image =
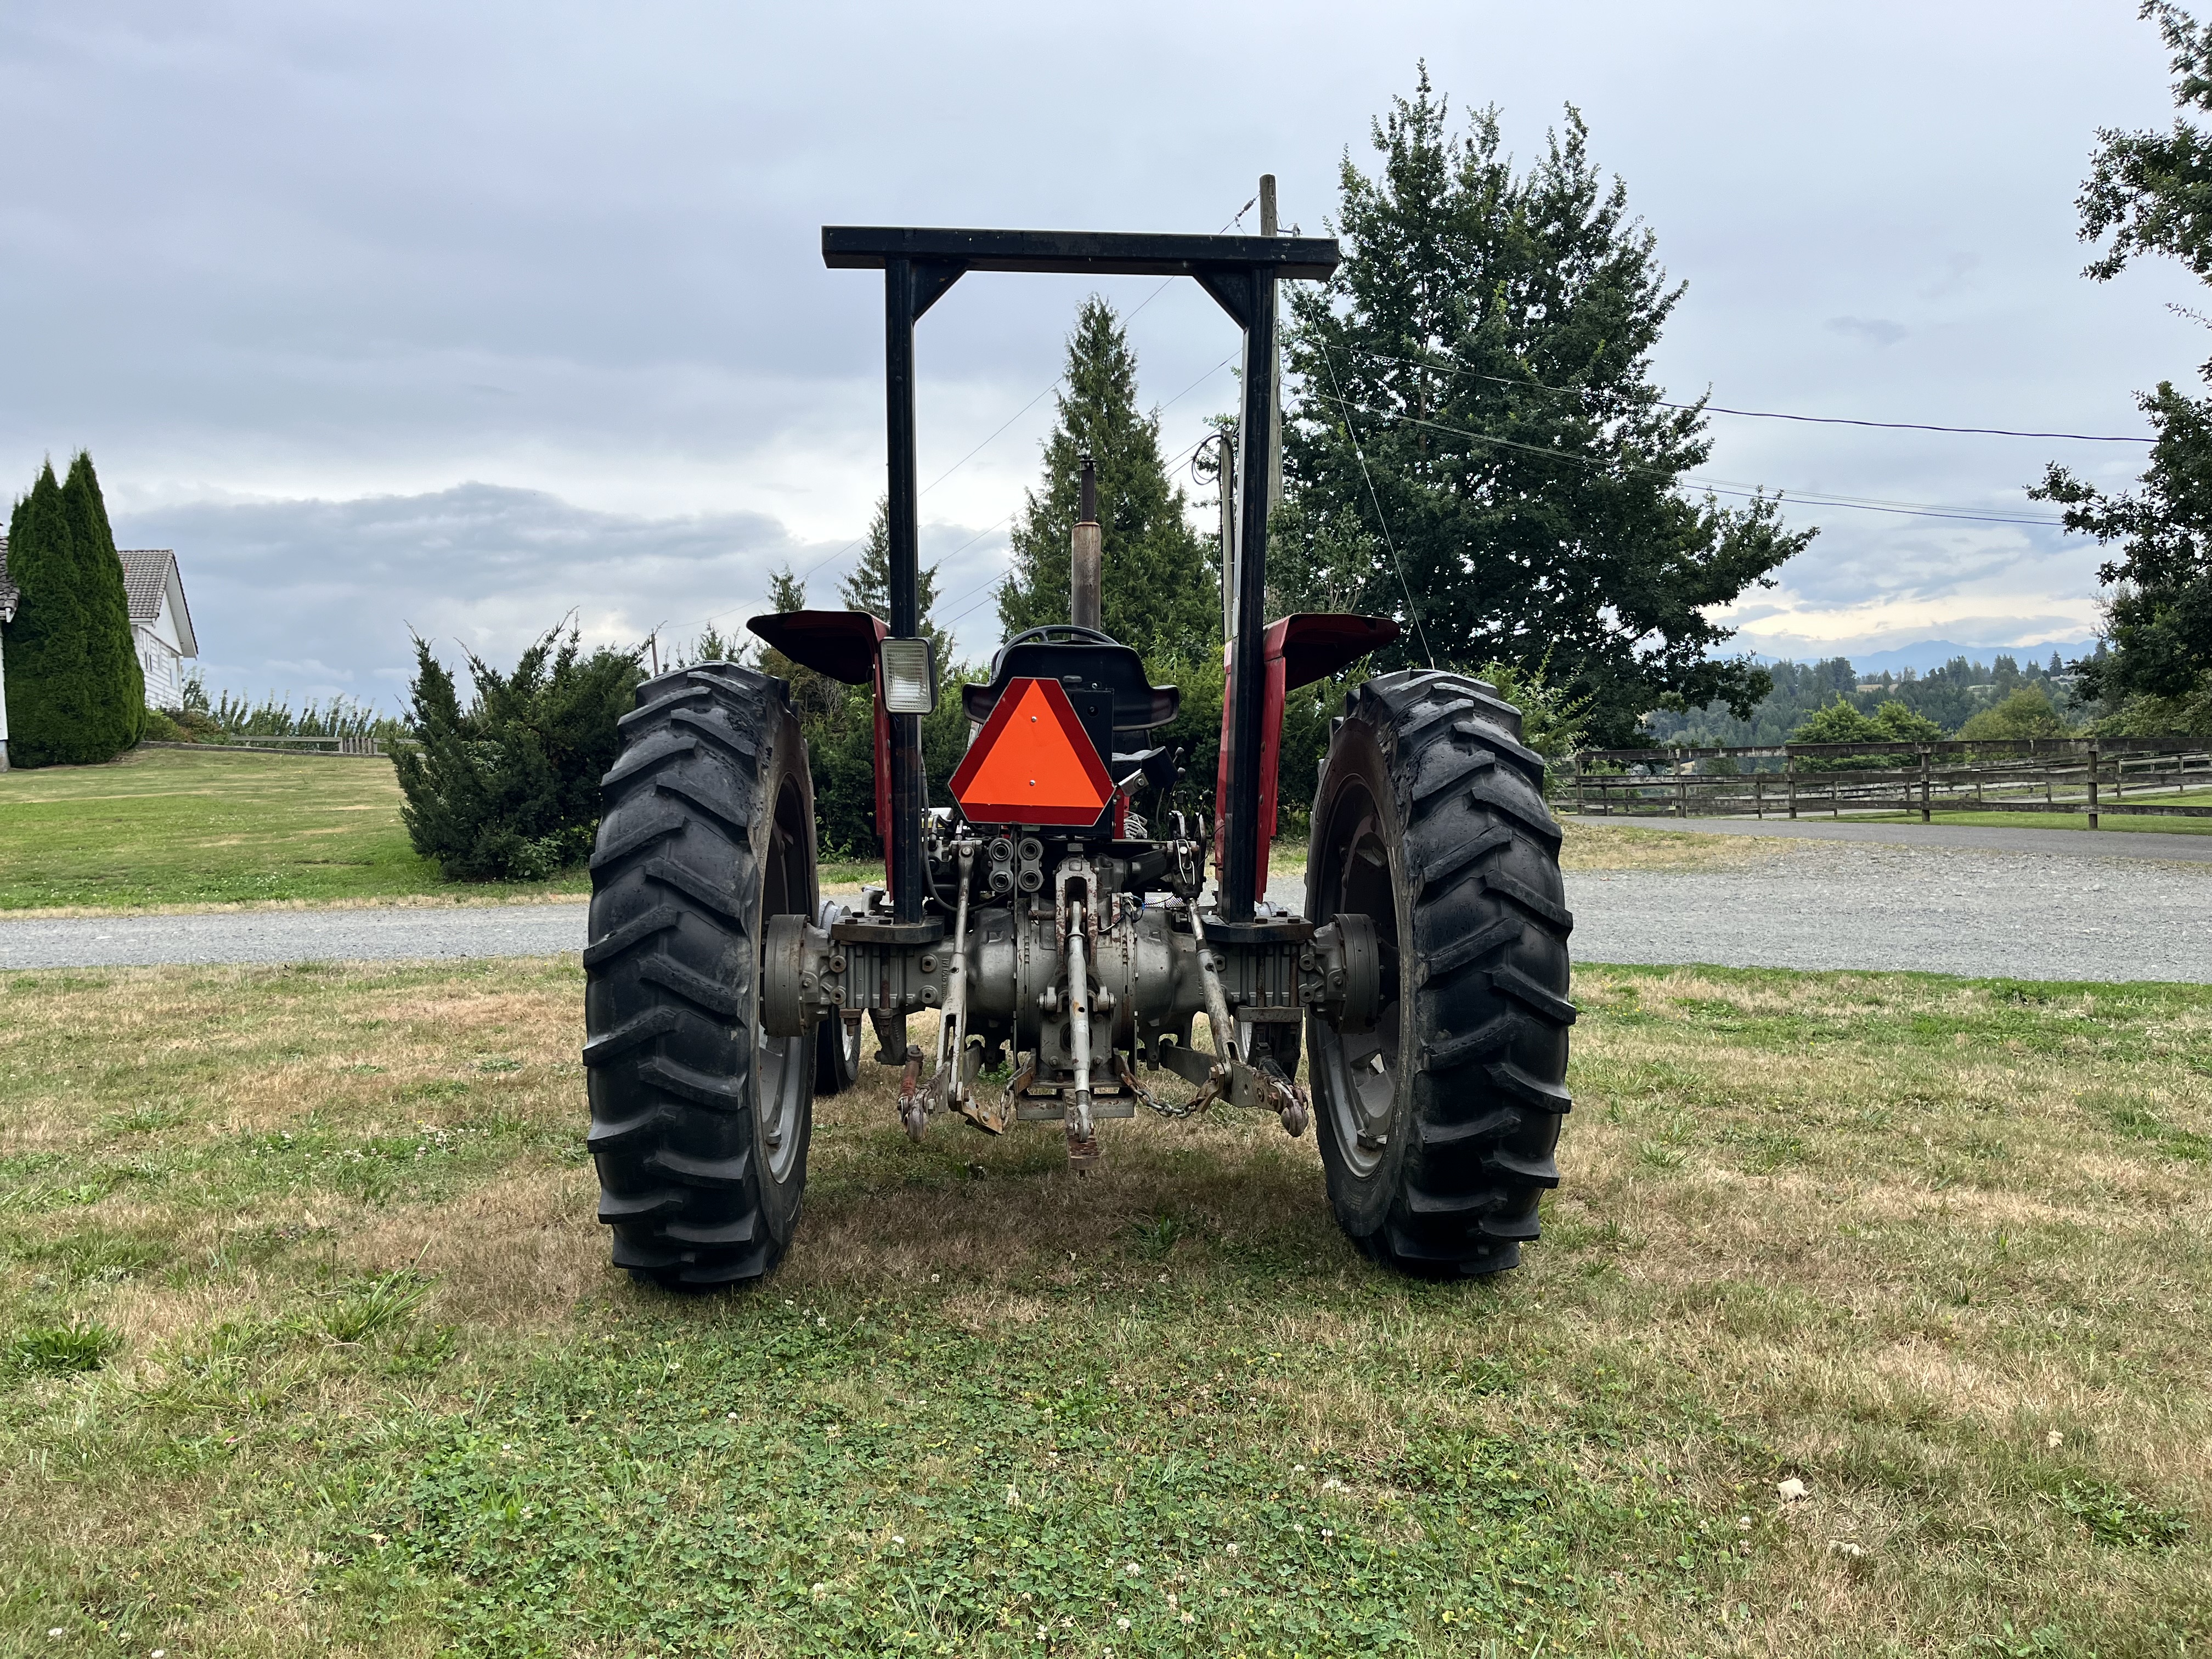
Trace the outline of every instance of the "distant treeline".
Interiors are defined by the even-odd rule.
[[[1954,734],[1974,715],[2004,703],[2022,688],[2039,688],[2068,723],[2075,723],[2094,712],[2080,706],[2073,696],[2073,679],[2055,652],[2045,663],[2000,653],[1987,665],[1960,656],[1923,675],[1910,669],[1862,678],[1847,658],[1838,657],[1807,664],[1783,661],[1769,665],[1773,689],[1747,720],[1736,719],[1719,702],[1685,714],[1656,709],[1644,718],[1650,737],[1668,745],[1745,745],[1783,743],[1819,710],[1840,700],[1869,715],[1892,699]]]

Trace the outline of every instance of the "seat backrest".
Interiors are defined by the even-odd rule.
[[[1010,681],[1016,678],[1057,679],[1070,693],[1110,694],[1110,729],[1116,732],[1148,730],[1172,722],[1180,707],[1180,692],[1176,687],[1153,687],[1147,680],[1140,657],[1133,648],[1118,643],[1022,641],[1003,648],[994,658],[989,683],[963,687],[963,708],[971,722],[986,720]],[[1111,744],[1099,745],[1103,756]]]

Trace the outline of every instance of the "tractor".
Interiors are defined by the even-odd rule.
[[[590,1137],[616,1266],[674,1290],[739,1285],[769,1274],[794,1237],[805,1179],[814,1098],[852,1086],[864,1060],[898,1069],[897,1109],[909,1134],[956,1115],[991,1133],[1057,1123],[1079,1170],[1099,1159],[1101,1121],[1213,1109],[1270,1112],[1291,1135],[1316,1131],[1331,1207],[1345,1233],[1377,1261],[1419,1276],[1486,1275],[1516,1266],[1555,1169],[1572,1006],[1557,827],[1516,710],[1477,678],[1429,668],[1389,672],[1358,684],[1333,726],[1313,804],[1302,912],[1267,896],[1285,698],[1396,639],[1390,618],[1264,611],[1279,282],[1328,278],[1340,250],[1325,238],[825,227],[825,264],[884,271],[886,316],[890,617],[807,610],[752,618],[751,631],[793,661],[872,693],[876,803],[885,878],[853,908],[820,896],[808,754],[783,681],[737,663],[701,663],[645,680],[605,781],[585,953]],[[1071,545],[1071,620],[1006,640],[983,683],[960,688],[971,741],[949,785],[956,809],[928,807],[920,730],[939,681],[918,612],[914,338],[916,320],[969,272],[1188,275],[1243,328],[1245,345],[1237,467],[1222,471],[1226,689],[1211,810],[1178,804],[1179,756],[1147,740],[1177,714],[1177,688],[1151,684],[1139,653],[1100,629],[1100,532],[1088,486]],[[928,1054],[908,1030],[934,1018]]]

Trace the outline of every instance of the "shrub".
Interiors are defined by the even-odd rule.
[[[420,638],[407,731],[416,743],[394,753],[395,768],[407,801],[401,813],[416,852],[436,860],[447,880],[542,879],[588,856],[599,818],[599,781],[617,757],[618,722],[641,678],[636,652],[601,647],[585,655],[574,629],[556,627],[523,652],[512,674],[502,675],[471,652],[466,654],[476,696],[463,708],[453,678]]]
[[[1834,702],[1809,715],[1789,737],[1792,743],[1865,743],[1891,740],[1913,744],[1945,738],[1944,728],[1893,698],[1883,701],[1870,715],[1861,712],[1838,695]],[[1897,754],[1803,757],[1796,762],[1800,770],[1872,770],[1914,764],[1917,757],[1909,751]]]
[[[2023,686],[2001,702],[1969,717],[1961,726],[1959,736],[1962,738],[1988,740],[2055,738],[2069,736],[2069,728],[2040,685]]]

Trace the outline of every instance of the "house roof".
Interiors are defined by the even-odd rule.
[[[185,656],[197,656],[197,641],[173,551],[169,550],[125,550],[118,554],[123,568],[129,616],[133,624],[151,623],[159,617],[164,596],[171,600],[179,634]],[[19,590],[9,580],[6,564],[7,538],[0,535],[0,620],[12,621],[20,599]]]
[[[118,555],[123,568],[130,618],[133,624],[150,624],[159,618],[164,598],[169,599],[184,656],[197,657],[197,642],[174,554],[172,550],[120,550]]]

